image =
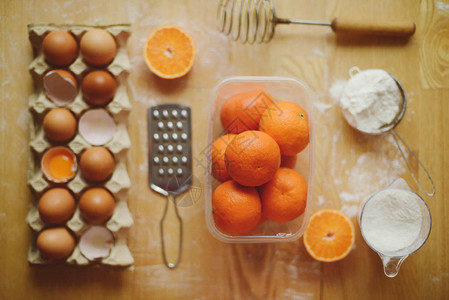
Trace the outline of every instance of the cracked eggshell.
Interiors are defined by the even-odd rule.
[[[79,120],[79,132],[84,139],[89,143],[96,146],[103,145],[109,142],[114,136],[116,129],[116,125],[111,115],[104,109],[92,109],[87,111],[83,114]]]
[[[78,84],[75,78],[72,73],[66,70],[60,69],[55,69],[57,70],[52,70],[46,73],[43,78],[43,84],[46,96],[49,99],[58,106],[65,106],[74,101],[78,93]]]
[[[103,226],[92,226],[81,235],[79,245],[80,252],[88,259],[91,261],[98,260],[109,256],[113,247],[114,247],[115,241],[113,234],[107,229]]]
[[[45,177],[50,181],[57,183],[63,183],[67,182],[72,179],[75,175],[78,167],[77,160],[75,155],[69,148],[61,146],[57,146],[47,150],[42,157],[41,164],[41,169]]]

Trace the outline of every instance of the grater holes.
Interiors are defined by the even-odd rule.
[[[172,168],[170,168],[167,170],[167,174],[169,175],[173,175],[174,171]]]

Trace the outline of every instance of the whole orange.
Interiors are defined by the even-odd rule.
[[[251,187],[245,187],[240,185],[233,180],[229,180],[218,186],[214,191],[212,197],[212,211],[214,220],[217,227],[225,233],[238,235],[247,233],[257,226],[261,217],[261,204],[259,195],[256,189]]]
[[[262,114],[267,108],[269,106],[274,103],[273,97],[265,91],[258,89],[237,93],[226,99],[221,108],[220,114],[220,118],[223,128],[229,133],[237,134],[247,130],[257,130],[259,125],[260,118]]]
[[[281,155],[291,156],[301,152],[309,143],[309,127],[308,114],[302,107],[295,103],[287,101],[274,103],[262,114],[259,125],[259,130],[263,131],[270,135],[278,144],[281,150]]]
[[[296,164],[297,158],[297,156],[295,155],[289,156],[281,155],[281,167],[294,168]]]
[[[267,134],[263,132],[250,130],[238,134],[227,147],[225,153],[225,163],[230,177],[240,184],[246,186],[259,186],[271,180],[278,169],[280,165],[281,157],[278,144]]]
[[[212,169],[211,171],[214,178],[221,182],[227,181],[231,178],[226,168],[224,159],[225,151],[229,143],[233,140],[236,135],[234,134],[227,134],[218,138],[212,145],[211,162],[212,160]]]
[[[294,170],[289,168],[279,168],[272,180],[271,180],[260,188],[260,195],[262,202],[263,211],[262,212],[263,216],[270,220],[278,222],[288,222],[300,216],[305,211],[307,200],[307,183],[303,176]]]

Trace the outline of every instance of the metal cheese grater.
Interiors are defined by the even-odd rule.
[[[192,183],[191,144],[191,119],[190,108],[186,106],[175,104],[164,104],[151,107],[148,111],[148,119],[149,165],[149,186],[155,191],[167,197],[165,208],[160,223],[161,247],[163,260],[168,268],[174,268],[179,264],[182,250],[182,241],[183,231],[182,220],[179,214],[176,201],[176,196],[189,189]],[[172,200],[180,230],[178,256],[175,263],[169,263],[166,256],[163,225],[167,214],[170,199]]]

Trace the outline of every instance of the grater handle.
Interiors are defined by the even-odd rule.
[[[176,202],[175,196],[171,194],[169,194],[166,199],[166,203],[162,218],[161,217],[160,224],[161,247],[161,248],[163,260],[165,264],[169,269],[173,269],[177,267],[179,265],[181,257],[182,249],[183,231],[183,227],[182,220],[179,214]],[[167,213],[170,200],[170,197],[173,201],[173,204],[175,212],[179,225],[179,245],[177,258],[175,263],[171,263],[167,260],[165,244],[164,237],[164,224]]]

